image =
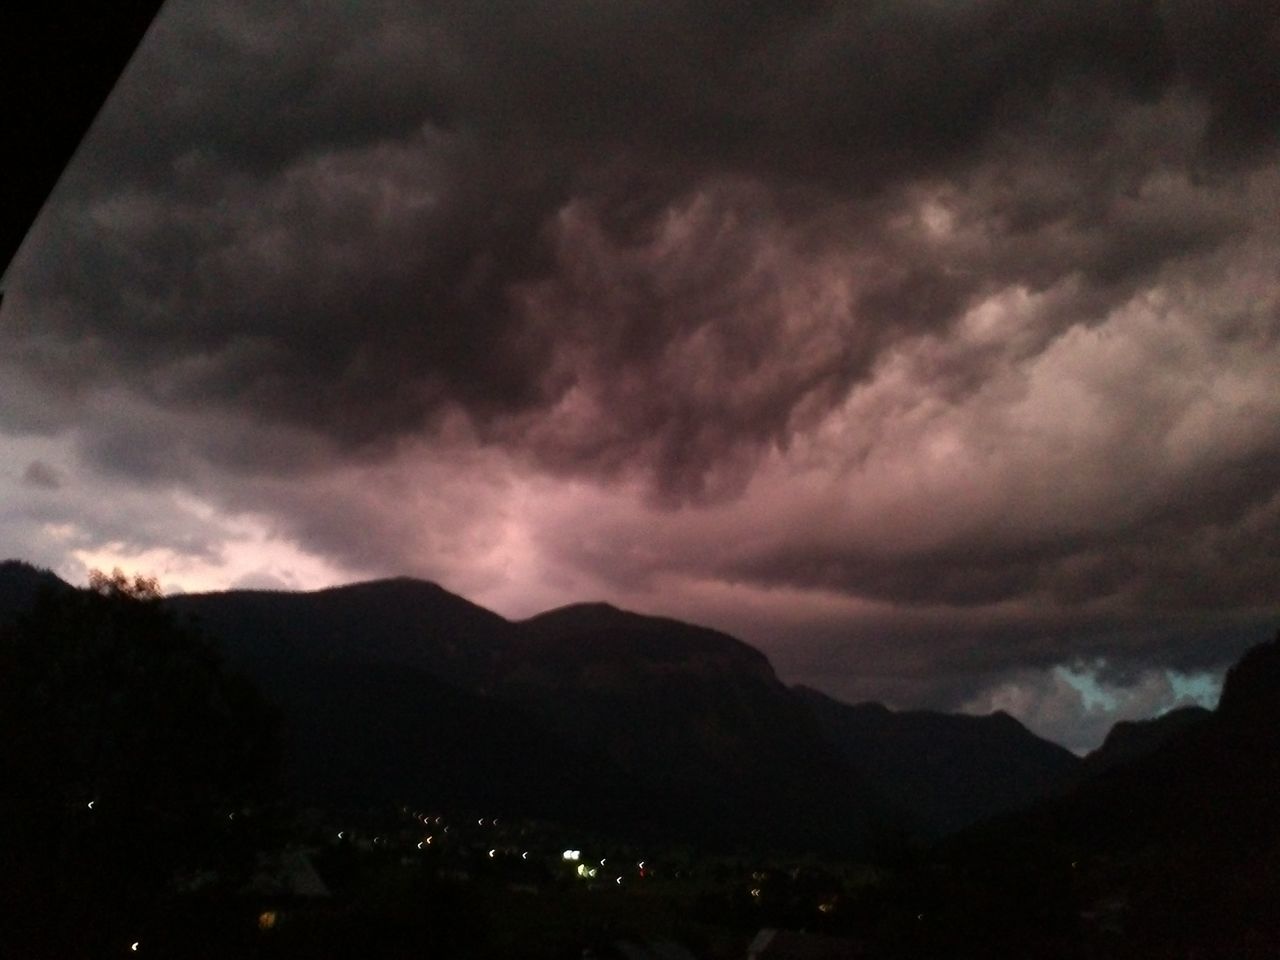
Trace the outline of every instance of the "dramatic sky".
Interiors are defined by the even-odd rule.
[[[1212,696],[1223,666],[1280,625],[1280,11],[1271,0],[899,0],[876,2],[610,0],[302,3],[169,1],[9,270],[0,322],[0,549],[81,581],[93,565],[155,573],[171,591],[248,586],[303,588],[390,574],[421,575],[512,617],[587,598],[720,626],[761,647],[783,677],[848,699],[977,711],[1004,708],[1077,750],[1096,744],[1112,720]]]

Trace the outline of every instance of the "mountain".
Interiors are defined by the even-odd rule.
[[[697,827],[702,838],[831,849],[860,849],[893,818],[872,785],[823,741],[811,717],[775,674],[764,654],[726,634],[673,620],[630,613],[604,604],[582,604],[555,610],[519,624],[523,633],[503,659],[504,672],[495,689],[535,713],[565,740],[585,749],[599,750],[651,790],[662,808]]]
[[[1225,958],[1274,956],[1280,937],[1280,919],[1273,902],[1280,877],[1280,637],[1251,649],[1227,674],[1218,708],[1207,716],[1190,715],[1138,730],[1144,750],[1153,729],[1163,741],[1131,758],[1123,758],[1063,793],[1015,814],[981,824],[955,838],[947,849],[950,871],[976,889],[973,877],[1015,876],[1018,889],[1057,890],[1060,935],[1086,945],[1070,955],[1150,957],[1181,956]],[[990,889],[971,896],[996,899]],[[1036,909],[1054,908],[1045,897]],[[1004,882],[1000,896],[1016,884]]]
[[[1030,809],[1021,819],[1028,829],[1053,833],[1060,841],[1083,850],[1135,850],[1147,845],[1211,839],[1217,849],[1249,850],[1258,836],[1280,839],[1280,641],[1279,637],[1250,650],[1227,674],[1218,708],[1206,717],[1193,712],[1142,728],[1139,735],[1163,734],[1163,741],[1129,759],[1122,759],[1064,794]],[[1012,821],[993,829],[1004,830]]]
[[[1211,715],[1211,711],[1199,706],[1187,706],[1170,711],[1158,717],[1145,720],[1117,722],[1109,732],[1102,745],[1085,757],[1080,773],[1085,778],[1097,776],[1114,767],[1137,761],[1157,751],[1171,738],[1180,736],[1187,730],[1203,722]]]
[[[990,817],[1023,806],[1052,792],[1070,779],[1080,766],[1080,760],[1062,747],[1040,738],[1003,711],[987,716],[952,715],[928,711],[894,712],[876,702],[850,706],[804,686],[794,690],[816,720],[826,740],[881,790],[887,800],[907,810],[924,836],[939,837]]]
[[[242,591],[174,597],[165,602],[221,643],[229,659],[255,678],[284,712],[295,783],[306,792],[353,802],[394,791],[402,796],[427,789],[443,801],[493,804],[514,812],[610,818],[617,829],[647,825],[710,842],[862,849],[888,817],[873,788],[821,739],[811,717],[778,679],[762,653],[725,634],[671,620],[628,613],[604,604],[578,604],[514,624],[431,583],[399,578],[305,593]]]
[[[526,816],[603,828],[618,820],[640,829],[651,823],[644,788],[599,754],[572,748],[544,729],[536,719],[516,706],[453,686],[415,667],[287,658],[251,662],[248,672],[281,713],[284,723],[287,784],[299,799],[332,809],[369,807],[400,799],[444,810]]]
[[[1019,836],[1032,846],[1044,845],[1081,854],[1132,852],[1163,845],[1191,844],[1241,852],[1250,850],[1258,837],[1280,839],[1280,672],[1280,637],[1250,650],[1227,674],[1218,708],[1204,717],[1194,711],[1121,730],[1111,755],[1140,746],[1131,757],[1121,756],[1057,796],[1039,802],[1026,810],[975,828],[969,835],[981,846],[984,838],[1002,845]]]
[[[447,591],[433,583],[407,578],[398,578],[306,592],[240,590],[176,596],[165,601],[173,610],[198,622],[201,628],[219,642],[228,656],[236,662],[283,659],[409,666],[460,686],[482,685],[490,675],[497,656],[515,637],[513,625],[500,616]]]
[[[1240,737],[1249,736],[1274,746],[1280,735],[1280,632],[1272,641],[1251,648],[1226,674],[1223,689],[1215,715],[1223,727],[1235,731]]]
[[[400,797],[635,829],[658,829],[718,844],[857,852],[886,832],[938,836],[1040,797],[1087,766],[1004,715],[968,717],[841,704],[815,691],[784,686],[762,653],[723,632],[597,604],[576,604],[520,622],[509,621],[433,584],[401,578],[304,593],[241,591],[172,597],[165,605],[217,640],[231,664],[251,676],[283,715],[291,783],[301,796],[338,803],[367,803]],[[1265,740],[1273,666],[1257,653],[1232,672],[1219,711],[1197,723],[1182,714],[1118,729],[1098,756],[1118,758],[1089,781],[1035,806],[1017,830],[1054,832],[1055,843],[1102,848],[1113,839],[1179,829],[1189,816],[1208,816],[1222,792],[1254,823],[1260,815],[1246,790],[1267,763],[1265,750],[1253,765],[1239,757]],[[42,586],[71,589],[52,575],[13,561],[0,566],[0,613],[22,607]],[[1256,798],[1273,795],[1259,783]]]
[[[562,609],[516,625],[431,583],[400,578],[306,593],[242,591],[174,597],[166,603],[220,642],[228,657],[257,680],[284,713],[293,781],[302,792],[352,803],[390,793],[562,818],[610,820],[619,830],[659,825],[667,832],[730,842],[775,836],[789,842],[864,842],[870,834],[869,789],[822,742],[759,651],[716,631],[590,604]]]
[[[585,603],[562,607],[521,622],[521,636],[512,653],[511,668],[522,673],[522,682],[542,682],[561,687],[567,682],[612,685],[628,683],[631,671],[695,674],[704,678],[735,677],[754,680],[767,686],[781,687],[767,659],[760,651],[719,631],[666,618],[647,616],[624,611],[605,603]]]
[[[303,593],[250,590],[176,596],[165,603],[217,642],[230,660],[257,682],[282,713],[288,758],[288,782],[302,797],[329,805],[363,805],[400,797],[454,809],[491,810],[591,824],[614,816],[634,825],[646,823],[645,790],[601,754],[566,745],[525,709],[486,694],[500,656],[515,640],[519,630],[504,618],[428,582],[401,577]]]

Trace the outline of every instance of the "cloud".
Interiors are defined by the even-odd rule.
[[[1115,723],[1125,720],[1144,720],[1180,707],[1189,706],[1216,707],[1221,684],[1204,675],[1187,676],[1171,671],[1147,670],[1122,685],[1099,682],[1099,672],[1105,670],[1105,663],[1059,666],[1040,674],[1028,672],[988,690],[962,707],[965,712],[984,714],[1000,709],[1018,716],[1038,735],[1049,737],[1082,754],[1098,746]]]
[[[175,583],[326,583],[343,576],[414,572],[517,614],[590,595],[733,627],[763,646],[787,675],[845,694],[955,707],[1019,675],[1104,655],[1113,670],[1218,669],[1276,608],[1280,530],[1280,328],[1277,16],[1268,4],[1038,2],[753,4],[399,3],[297,7],[246,1],[211,6],[168,2],[15,263],[0,315],[0,444],[30,475],[4,477],[6,539],[34,560],[65,566],[117,557],[161,564]]]
[[[22,473],[22,482],[30,486],[50,490],[57,490],[63,485],[59,472],[53,467],[41,460],[36,459],[30,462]]]
[[[788,298],[829,295],[837,346],[817,369],[801,369],[727,415],[701,400],[694,382],[654,383],[671,401],[564,445],[540,433],[548,458],[609,476],[624,463],[651,473],[662,494],[681,498],[737,489],[714,464],[722,454],[750,469],[754,447],[788,434],[790,418],[839,401],[875,356],[906,334],[947,326],[1003,271],[1043,286],[1079,270],[1103,286],[1220,239],[1240,223],[1213,206],[1214,189],[1151,197],[1179,168],[1203,174],[1202,140],[1221,126],[1249,126],[1251,92],[1206,71],[1193,9],[1043,3],[1028,11],[997,2],[945,10],[931,4],[841,5],[775,11],[733,4],[717,12],[686,5],[604,12],[573,4],[521,5],[503,13],[448,3],[431,12],[389,3],[306,14],[241,2],[212,12],[172,3],[106,110],[34,243],[57,257],[29,254],[14,295],[40,337],[18,340],[24,362],[61,388],[129,375],[157,402],[225,405],[318,430],[357,449],[424,431],[455,404],[504,437],[578,399],[631,413],[633,396],[613,396],[592,373],[623,367],[632,382],[653,383],[653,361],[677,350],[736,382],[763,355],[815,348]],[[907,214],[904,188],[977,179],[960,213],[978,247],[931,250],[891,229]],[[546,333],[570,311],[589,317],[586,337]],[[1213,17],[1211,36],[1248,36],[1231,17]],[[93,347],[92,366],[57,350],[67,341]],[[796,259],[827,276],[779,281]],[[532,287],[531,299],[556,315],[512,308]]]

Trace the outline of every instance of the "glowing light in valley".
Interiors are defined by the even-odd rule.
[[[96,801],[92,800],[87,803],[87,807],[89,810],[93,810],[95,805]]]
[[[491,859],[496,857],[496,849],[491,849],[488,851],[488,855]]]

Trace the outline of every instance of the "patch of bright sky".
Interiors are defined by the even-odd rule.
[[[1063,664],[1041,672],[1024,672],[979,694],[960,708],[961,712],[984,714],[1000,708],[1013,715],[1040,736],[1057,741],[1081,756],[1100,745],[1115,722],[1151,719],[1183,706],[1198,705],[1209,709],[1216,705],[1221,689],[1221,678],[1214,673],[1184,673],[1169,669],[1154,668],[1143,671],[1126,683],[1107,682],[1104,661]]]
[[[1153,716],[1160,716],[1176,708],[1193,704],[1211,709],[1215,707],[1220,696],[1222,683],[1221,678],[1209,673],[1186,674],[1167,668],[1162,674],[1168,688],[1169,699],[1156,707]],[[1054,672],[1079,693],[1085,712],[1101,712],[1126,713],[1131,691],[1123,687],[1102,685],[1094,672],[1087,668],[1058,666]]]
[[[74,562],[58,572],[74,581],[86,581],[89,569],[110,570],[119,568],[128,573],[142,573],[159,578],[163,591],[171,594],[221,590],[237,587],[301,590],[318,589],[362,579],[358,573],[342,568],[277,535],[266,520],[250,515],[226,516],[218,513],[212,506],[188,495],[174,494],[173,506],[218,529],[220,543],[212,552],[181,552],[168,547],[138,547],[116,541],[70,550]]]
[[[1168,707],[1161,711],[1161,715],[1177,705],[1189,702],[1211,709],[1216,707],[1222,691],[1222,677],[1207,673],[1184,674],[1171,670],[1166,670],[1166,677],[1179,703]]]
[[[1064,666],[1055,667],[1055,673],[1079,693],[1085,711],[1092,712],[1096,710],[1115,711],[1118,704],[1116,696],[1102,687],[1093,674]]]

